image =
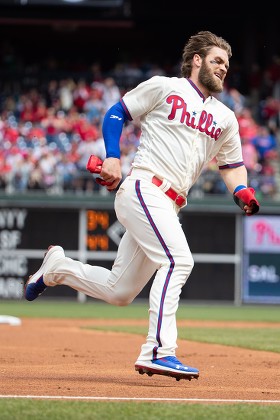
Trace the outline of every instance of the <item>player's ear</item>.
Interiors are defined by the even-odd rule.
[[[193,62],[196,67],[200,67],[201,65],[202,59],[200,55],[198,54],[194,54],[193,58]]]

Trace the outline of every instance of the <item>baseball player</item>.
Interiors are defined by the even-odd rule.
[[[179,210],[187,205],[188,192],[198,178],[206,163],[215,158],[223,181],[236,202],[249,217],[259,211],[259,204],[254,195],[255,191],[247,185],[247,172],[243,162],[238,124],[234,113],[213,96],[222,91],[232,53],[230,45],[222,38],[208,31],[200,31],[188,39],[183,51],[180,77],[155,76],[141,83],[122,97],[120,101],[109,109],[104,119],[103,133],[106,150],[106,157],[99,171],[107,190],[112,191],[118,187],[115,197],[115,209],[118,220],[126,229],[119,246],[116,259],[111,270],[87,264],[66,257],[61,246],[50,246],[38,271],[28,279],[25,289],[25,299],[33,301],[49,286],[66,285],[89,296],[120,306],[130,304],[154,275],[149,298],[149,331],[134,367],[140,373],[167,375],[178,379],[191,379],[199,377],[199,370],[183,363],[176,358],[177,340],[176,314],[182,289],[193,269],[194,261],[178,217]],[[119,143],[124,123],[139,117],[141,122],[141,134],[140,143],[130,173],[121,184],[120,148]]]

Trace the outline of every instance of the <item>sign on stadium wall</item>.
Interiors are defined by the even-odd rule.
[[[1,207],[0,212],[0,299],[23,299],[23,289],[29,275],[35,272],[39,267],[45,252],[49,245],[54,244],[60,245],[64,248],[66,256],[91,264],[98,265],[111,269],[124,229],[117,220],[113,206],[97,206],[91,209],[77,208],[46,207],[37,205],[39,207]],[[235,292],[241,288],[235,286],[237,272],[239,286],[241,283],[240,262],[243,250],[240,250],[240,256],[236,255],[235,234],[236,223],[234,214],[218,215],[193,212],[182,212],[181,219],[182,226],[186,233],[195,261],[195,267],[190,278],[182,291],[181,299],[228,301],[236,301]],[[259,299],[260,295],[279,299],[280,294],[279,289],[279,217],[277,226],[274,217],[260,219],[255,217],[246,219],[246,237],[244,264],[248,266],[244,278],[244,300]],[[43,298],[54,297],[77,298],[77,291],[65,286],[47,288]],[[140,293],[139,298],[147,298],[149,293],[148,287]],[[258,220],[262,220],[261,224],[255,225]],[[225,241],[224,231],[228,233]],[[237,299],[240,300],[240,292]]]
[[[244,218],[244,245],[243,268],[243,301],[255,303],[280,303],[280,216],[258,216]]]

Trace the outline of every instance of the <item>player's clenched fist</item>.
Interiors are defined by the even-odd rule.
[[[101,170],[100,175],[105,182],[106,183],[105,185],[108,191],[114,190],[118,185],[120,182],[122,178],[120,159],[116,158],[106,158],[103,162]]]
[[[255,190],[251,187],[246,187],[241,185],[236,188],[234,192],[233,197],[235,202],[241,209],[245,211],[246,215],[249,216],[255,214],[259,211],[259,203],[256,198],[255,195]]]

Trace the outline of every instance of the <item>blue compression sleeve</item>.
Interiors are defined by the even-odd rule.
[[[106,113],[104,117],[102,129],[103,136],[105,144],[106,152],[106,158],[113,157],[120,158],[120,148],[119,144],[120,138],[122,132],[123,126],[128,117],[123,107],[119,101],[118,103],[112,106]]]

